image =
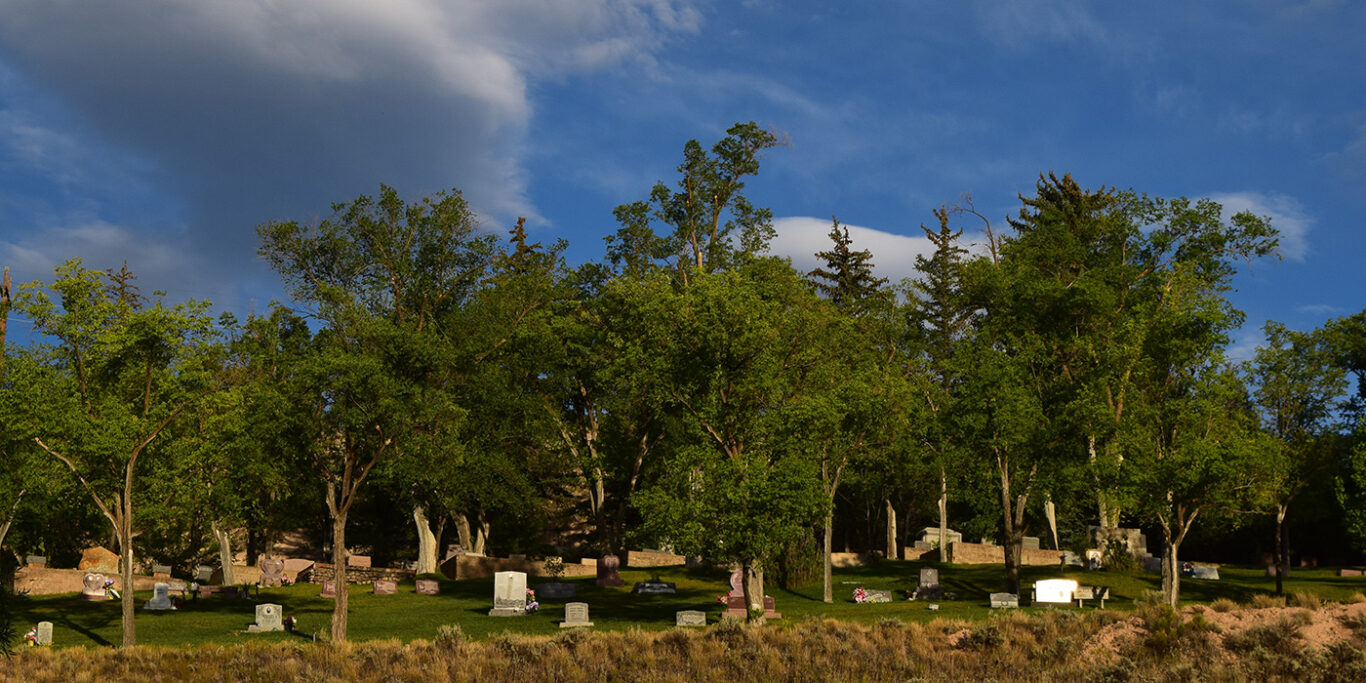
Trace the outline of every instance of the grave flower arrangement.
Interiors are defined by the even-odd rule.
[[[281,586],[289,586],[293,585],[294,581],[293,579],[286,575],[280,575]]]
[[[29,646],[35,646],[37,638],[37,627],[35,626],[28,631],[25,635],[25,640]]]
[[[861,586],[854,589],[852,597],[856,603],[864,603],[867,599],[867,595],[865,589]]]
[[[106,578],[104,582],[104,589],[109,596],[115,599],[120,599],[121,597],[118,591],[114,588],[115,580],[112,578]]]
[[[532,613],[539,610],[539,604],[536,600],[534,590],[532,589],[526,589],[527,602],[524,609],[526,613]]]

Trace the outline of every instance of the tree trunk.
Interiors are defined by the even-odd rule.
[[[1180,570],[1178,556],[1180,541],[1172,539],[1171,533],[1164,529],[1164,556],[1162,564],[1162,588],[1164,604],[1176,607],[1179,601],[1180,579]]]
[[[823,545],[823,602],[828,603],[833,603],[832,570],[832,544],[833,522],[833,507],[827,511],[824,524]]]
[[[455,523],[458,541],[462,548],[467,552],[473,553],[473,541],[471,537],[471,529],[468,518],[464,513],[454,513],[452,516]]]
[[[938,500],[939,516],[939,558],[941,562],[946,563],[952,562],[949,549],[947,515],[947,479],[945,469],[941,466],[940,471],[941,495]]]
[[[121,567],[120,566],[123,591],[121,597],[122,627],[122,648],[133,648],[136,644],[135,616],[133,588],[133,558],[131,534],[132,504],[125,497],[124,517],[117,531],[120,543]]]
[[[236,581],[231,546],[231,539],[227,530],[220,527],[215,521],[211,526],[211,530],[219,547],[219,558],[222,575],[222,584],[226,586],[235,585]]]
[[[743,591],[747,608],[747,619],[752,623],[764,624],[763,595],[764,597],[763,573],[755,561],[749,560],[742,564]]]
[[[344,642],[347,638],[348,616],[347,553],[345,535],[347,512],[338,512],[333,519],[333,580],[336,587],[330,637],[332,643]]]
[[[417,575],[436,572],[437,564],[437,540],[431,529],[431,525],[425,514],[424,508],[420,505],[413,507],[413,516],[417,531],[419,549],[415,571]]]
[[[887,559],[895,560],[900,558],[898,545],[897,524],[897,513],[891,502],[890,497],[884,500],[886,508],[887,519],[886,552]]]
[[[1277,505],[1276,518],[1275,540],[1276,590],[1275,594],[1278,596],[1283,595],[1283,583],[1285,575],[1288,574],[1288,544],[1285,537],[1285,520],[1288,510],[1288,502],[1282,502]]]
[[[246,531],[245,556],[245,562],[247,566],[255,566],[260,555],[261,535],[257,530],[249,528]]]
[[[19,491],[14,502],[4,520],[3,524],[0,524],[0,547],[3,547],[5,539],[12,522],[17,514],[17,510],[26,492],[26,488]]]
[[[484,510],[482,508],[478,511],[477,524],[478,522],[477,533],[474,542],[474,546],[473,553],[480,555],[485,555],[487,544],[490,533],[491,527],[485,516]]]

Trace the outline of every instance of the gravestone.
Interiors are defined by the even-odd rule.
[[[1018,595],[1011,593],[990,593],[990,607],[995,609],[1010,608],[1019,608]]]
[[[706,613],[698,610],[684,610],[676,612],[676,626],[706,626]]]
[[[379,579],[372,582],[372,593],[378,595],[385,595],[396,594],[396,581]]]
[[[262,557],[257,564],[262,572],[258,581],[258,586],[263,587],[278,587],[282,585],[282,576],[285,565],[284,561],[280,559],[268,558]]]
[[[53,626],[52,622],[46,621],[40,621],[37,625],[35,643],[37,645],[51,645],[53,638]]]
[[[371,567],[371,556],[365,555],[348,555],[347,560],[347,567],[360,567],[367,568]]]
[[[214,567],[210,565],[197,565],[195,571],[194,578],[197,583],[207,583],[211,581],[214,571]]]
[[[336,598],[336,582],[332,580],[324,580],[322,583],[322,588],[319,597],[328,598]]]
[[[1027,549],[1040,550],[1040,537],[1023,536],[1022,539],[1022,549]]]
[[[583,602],[573,602],[565,604],[565,620],[559,624],[560,628],[583,627],[590,627],[594,624],[588,619],[588,604]]]
[[[1078,587],[1078,581],[1065,579],[1049,579],[1034,583],[1034,603],[1071,604]]]
[[[604,555],[597,563],[597,572],[596,585],[600,587],[612,587],[623,586],[624,582],[619,575],[620,559],[614,555]]]
[[[893,601],[893,596],[892,591],[888,590],[874,589],[868,589],[864,591],[865,598],[863,603],[889,603]]]
[[[87,573],[83,578],[83,590],[79,597],[83,600],[96,601],[101,601],[109,599],[105,584],[106,577],[102,574],[96,573]]]
[[[743,597],[743,571],[738,569],[731,573],[729,580],[730,590],[726,597]]]
[[[1363,575],[1363,570],[1347,568],[1343,568],[1338,570],[1337,576],[1342,577],[1358,577]]]
[[[939,582],[939,578],[938,569],[931,567],[921,567],[919,574],[919,584],[912,596],[913,599],[921,600],[926,599],[939,599],[943,597],[944,592]]]
[[[439,581],[431,579],[416,579],[416,593],[426,595],[436,595],[440,593],[440,585]]]
[[[267,603],[258,605],[255,607],[256,622],[248,627],[248,632],[260,632],[283,631],[282,610],[280,604]]]
[[[1143,567],[1146,572],[1155,573],[1161,573],[1162,569],[1162,558],[1153,556],[1149,556],[1144,558],[1143,559]]]
[[[171,572],[171,568],[169,565],[159,564],[153,564],[152,570],[154,577],[165,578],[169,578]]]
[[[633,585],[632,594],[676,594],[676,588],[674,583],[670,582],[665,582],[652,579],[653,580],[638,582]]]
[[[102,547],[96,547],[83,550],[78,569],[85,572],[111,574],[119,573],[120,567],[120,562],[117,554]]]
[[[1209,580],[1219,580],[1218,568],[1208,566],[1196,565],[1192,567],[1192,574],[1191,578]]]
[[[144,604],[143,609],[148,610],[172,610],[176,609],[169,597],[169,583],[158,582],[154,584],[154,597]]]
[[[547,582],[537,586],[537,594],[539,599],[562,599],[576,597],[576,592],[577,584],[565,582]]]
[[[512,571],[496,572],[494,579],[494,608],[489,612],[489,616],[519,616],[524,615],[527,602],[526,587],[526,573]]]
[[[726,616],[732,616],[742,618],[747,618],[748,612],[746,601],[743,596],[727,598],[727,607]],[[774,599],[769,596],[764,596],[762,602],[764,617],[774,619],[781,618],[781,614],[776,612],[776,605]]]
[[[30,567],[45,567],[47,560],[45,556],[33,555],[29,555],[25,557],[25,564]]]

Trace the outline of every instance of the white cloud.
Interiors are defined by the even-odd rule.
[[[1226,217],[1245,211],[1260,217],[1267,217],[1280,234],[1280,252],[1285,259],[1293,261],[1303,261],[1309,252],[1308,235],[1314,223],[1313,218],[1295,198],[1285,195],[1246,191],[1214,194],[1210,198],[1223,206]]]
[[[933,245],[924,237],[911,237],[877,229],[840,223],[849,231],[853,249],[871,251],[875,275],[889,279],[890,284],[898,284],[903,279],[915,275],[915,259],[917,255],[929,256],[933,251]],[[777,235],[770,245],[770,253],[790,258],[796,270],[807,272],[822,264],[815,253],[828,250],[832,245],[830,238],[831,220],[811,217],[795,216],[774,219],[774,225]]]

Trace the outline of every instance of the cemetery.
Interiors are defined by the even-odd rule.
[[[222,650],[345,668],[374,654],[479,678],[481,657],[579,679],[643,661],[711,662],[742,681],[819,656],[831,678],[927,678],[950,666],[955,677],[998,678],[994,665],[1080,680],[1121,678],[1181,651],[1190,667],[1233,662],[1239,673],[1320,670],[1329,659],[1366,679],[1366,580],[1357,566],[1366,550],[1364,433],[1328,419],[1366,406],[1349,395],[1348,372],[1366,378],[1366,321],[1348,317],[1303,335],[1267,323],[1267,343],[1236,369],[1222,355],[1242,317],[1222,298],[1239,263],[1273,252],[1276,232],[1259,216],[1224,217],[1218,204],[1082,187],[1069,175],[1043,174],[1004,234],[984,252],[963,248],[949,218],[981,215],[940,206],[940,232],[923,229],[934,258],[914,260],[920,279],[893,290],[836,221],[812,272],[765,253],[769,218],[739,193],[779,137],[754,123],[738,123],[709,151],[689,141],[677,193],[660,183],[645,201],[616,208],[622,227],[603,263],[570,268],[557,244],[530,243],[523,219],[503,237],[485,229],[457,191],[406,201],[392,188],[342,204],[315,226],[284,220],[258,225],[259,252],[301,309],[272,304],[267,315],[211,317],[207,304],[148,305],[129,271],[93,271],[74,258],[0,302],[24,316],[36,340],[0,355],[0,515],[0,648],[29,647],[0,665],[0,680],[38,669],[55,678],[116,647],[133,660],[143,650],[175,660],[224,657]],[[714,200],[711,238],[700,236],[689,203],[698,191]]]

